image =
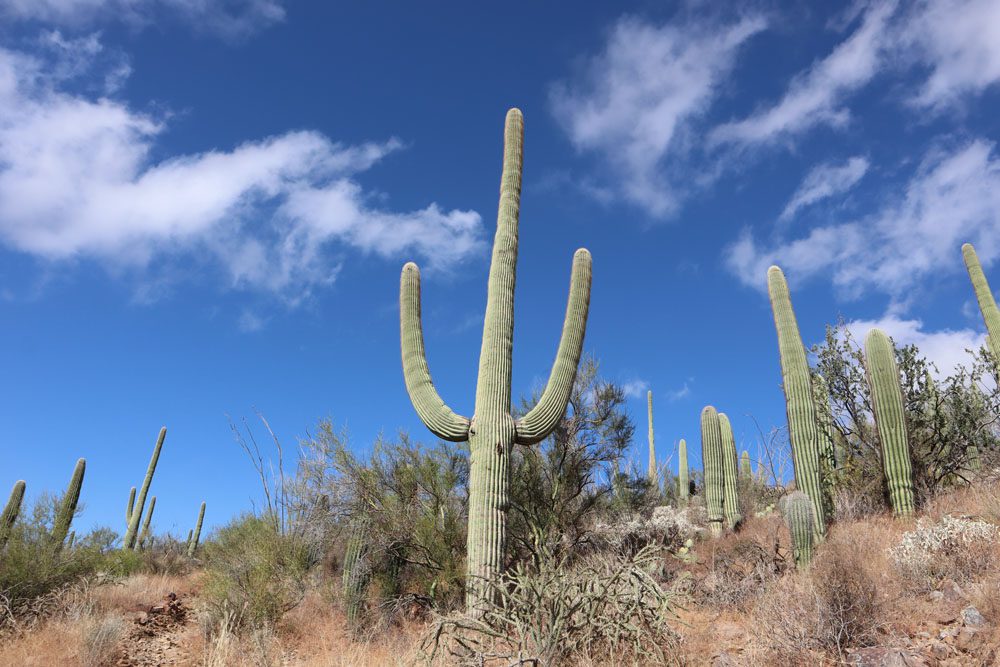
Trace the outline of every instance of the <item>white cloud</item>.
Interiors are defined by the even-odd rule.
[[[117,21],[136,26],[152,23],[163,15],[180,17],[199,29],[211,30],[229,37],[241,37],[284,19],[283,0],[0,0],[0,16],[12,20],[34,20],[65,27],[79,28],[91,26],[103,21]]]
[[[116,267],[143,268],[159,257],[208,256],[220,261],[234,285],[268,289],[295,298],[313,285],[331,282],[338,266],[331,254],[344,247],[395,259],[414,253],[427,259],[432,268],[445,268],[482,248],[480,217],[473,211],[443,211],[435,204],[410,212],[393,212],[377,206],[354,178],[400,147],[398,140],[344,147],[315,132],[299,131],[249,142],[232,149],[176,156],[155,162],[150,157],[165,121],[136,111],[109,97],[87,97],[62,91],[63,76],[76,76],[78,69],[52,67],[38,56],[0,49],[0,240],[12,248],[53,261],[90,257]],[[75,56],[93,48],[81,40]]]
[[[252,333],[262,330],[267,321],[265,318],[249,310],[243,310],[240,315],[237,321],[237,325],[239,330],[245,333]]]
[[[634,18],[624,18],[613,27],[603,52],[591,60],[582,79],[556,85],[551,94],[552,109],[577,149],[602,154],[615,175],[615,194],[657,216],[667,215],[676,208],[679,194],[662,172],[664,159],[670,154],[679,155],[685,152],[682,135],[689,124],[706,112],[735,60],[739,48],[753,35],[764,29],[765,23],[761,17],[748,17],[727,25],[702,21],[679,25],[653,26]]]
[[[742,146],[763,145],[795,136],[820,125],[843,126],[849,118],[849,111],[842,106],[843,98],[868,84],[882,68],[884,52],[891,45],[888,40],[889,20],[896,7],[896,2],[873,2],[864,13],[857,29],[828,55],[815,63],[806,71],[795,77],[782,99],[772,106],[759,110],[746,118],[721,125],[710,132],[710,141],[715,144],[736,144]]]
[[[621,387],[625,396],[629,398],[634,398],[645,397],[650,385],[645,380],[637,379],[633,379],[622,383]]]
[[[942,378],[952,374],[957,365],[968,366],[972,360],[965,350],[977,350],[985,343],[985,334],[969,329],[925,331],[923,322],[918,319],[903,319],[893,315],[887,315],[877,320],[854,320],[847,323],[847,327],[855,341],[862,344],[871,328],[880,328],[891,337],[897,346],[913,344],[920,350],[921,354],[936,365],[938,371],[937,377]]]
[[[994,144],[977,139],[950,152],[932,152],[906,186],[904,194],[869,217],[860,220],[814,228],[806,237],[761,248],[748,230],[726,252],[727,264],[745,283],[763,289],[767,267],[771,264],[780,264],[792,280],[802,280],[821,273],[832,276],[834,285],[848,296],[856,296],[872,288],[899,297],[928,276],[962,271],[960,247],[963,242],[974,242],[981,260],[988,265],[1000,257],[1000,159],[992,154]]]
[[[825,163],[817,166],[809,172],[793,195],[781,214],[779,220],[789,220],[801,209],[824,199],[846,192],[861,180],[869,168],[869,163],[867,159],[861,156],[856,156],[841,164]]]
[[[667,401],[673,402],[689,396],[691,391],[688,382],[685,382],[681,388],[673,390],[667,392]]]

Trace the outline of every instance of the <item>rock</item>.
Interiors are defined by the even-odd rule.
[[[986,621],[976,607],[970,605],[961,611],[962,622],[966,627],[975,628],[979,628],[986,625]]]
[[[920,655],[910,652],[897,649],[873,647],[869,648],[858,649],[852,652],[848,659],[848,664],[857,667],[929,667],[928,661]]]
[[[965,652],[975,653],[984,643],[984,639],[981,633],[974,629],[970,628],[962,628],[955,640],[955,647]]]
[[[148,614],[160,614],[164,613],[165,609],[166,609],[164,605],[153,605],[149,610]]]
[[[941,602],[944,598],[944,593],[936,590],[929,593],[928,597],[929,601],[934,602]]]
[[[712,667],[737,667],[738,663],[728,652],[724,651],[714,657],[711,663]]]
[[[939,589],[945,599],[949,601],[957,601],[966,599],[966,595],[964,591],[957,583],[950,579],[946,579],[940,585]]]
[[[951,655],[951,649],[946,644],[939,642],[935,642],[929,645],[928,650],[931,657],[937,660],[943,660],[947,658]]]

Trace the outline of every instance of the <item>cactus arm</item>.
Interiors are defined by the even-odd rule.
[[[1000,314],[994,297],[972,244],[968,243],[962,245],[963,258],[988,332],[988,346],[993,356],[994,364],[1000,364]]]
[[[26,484],[24,480],[19,480],[14,485],[12,489],[8,500],[0,517],[0,550],[3,549],[9,537],[13,527],[19,515],[25,492]]]
[[[135,549],[140,520],[142,516],[146,498],[158,461],[166,433],[166,427],[161,427],[146,474],[135,503],[123,542],[123,547],[127,549]]]
[[[403,267],[400,286],[401,338],[402,358],[405,384],[412,403],[418,415],[431,432],[447,441],[458,442],[468,440],[469,420],[457,414],[446,405],[439,395],[432,381],[425,353],[421,317],[420,275],[418,266],[411,262]]]
[[[145,548],[145,545],[149,537],[150,525],[156,502],[156,496],[152,496],[149,507],[138,540],[138,544],[141,548]]]
[[[136,487],[132,486],[130,490],[129,498],[126,510],[126,526],[130,523],[131,519],[131,515],[133,510],[136,496]]]
[[[77,463],[55,519],[51,536],[52,545],[56,552],[61,550],[68,534],[78,503],[85,472],[86,464],[85,459],[81,458]]]
[[[569,296],[562,334],[555,361],[547,384],[538,403],[516,424],[518,444],[527,445],[538,443],[551,433],[565,413],[575,379],[581,353],[588,316],[592,268],[591,254],[585,249],[578,249],[574,256]]]
[[[656,466],[655,447],[653,417],[653,398],[652,391],[648,389],[647,394],[648,430],[648,446],[649,450],[648,455],[648,475],[651,482],[656,485],[658,481],[658,476]]]
[[[193,534],[189,532],[188,546],[187,553],[188,557],[193,557],[199,544],[200,536],[202,529],[203,521],[206,509],[206,503],[202,502],[200,507],[198,519]]]
[[[193,529],[189,529],[188,535],[185,543],[187,552],[190,554],[193,535]]]

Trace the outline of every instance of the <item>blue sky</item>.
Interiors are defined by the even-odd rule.
[[[499,176],[504,112],[516,105],[526,114],[526,144],[514,368],[514,394],[527,393],[546,377],[558,342],[573,249],[586,245],[594,255],[594,283],[586,349],[600,357],[605,375],[627,385],[641,435],[646,387],[654,389],[659,455],[665,459],[682,436],[697,454],[699,410],[709,402],[731,415],[738,438],[751,445],[756,429],[785,423],[776,342],[764,287],[766,267],[775,261],[786,270],[804,339],[811,344],[842,314],[860,332],[878,322],[900,342],[916,342],[945,369],[982,341],[983,328],[961,263],[960,243],[972,240],[990,274],[1000,257],[1000,5],[991,0],[852,3],[825,14],[808,2],[745,4],[741,12],[718,13],[712,3],[578,3],[572,12],[551,3],[456,4],[283,2],[279,0],[0,0],[0,449],[0,489],[26,478],[30,495],[63,488],[78,456],[89,460],[81,525],[120,525],[128,488],[141,480],[159,425],[169,429],[155,484],[158,529],[184,533],[205,499],[210,526],[222,522],[257,496],[254,473],[232,440],[226,418],[264,413],[288,448],[325,416],[349,428],[357,449],[401,428],[429,441],[406,396],[400,369],[397,307],[399,268],[413,259],[424,269],[424,323],[431,369],[443,397],[460,413],[471,413]]]

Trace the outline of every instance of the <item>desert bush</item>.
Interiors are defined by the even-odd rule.
[[[421,647],[430,661],[447,659],[451,663],[474,665],[534,664],[539,665],[571,664],[585,659],[601,664],[620,664],[650,661],[659,664],[679,663],[677,637],[667,624],[674,616],[671,598],[650,575],[663,555],[659,550],[648,546],[634,555],[601,553],[575,561],[545,553],[535,564],[521,563],[491,584],[493,599],[472,615],[456,615],[439,619],[424,638]]]
[[[310,568],[315,564],[308,543],[276,531],[273,521],[264,517],[248,514],[237,518],[216,532],[213,540],[207,543],[205,549],[206,575],[204,593],[207,604],[216,619],[232,614],[231,627],[235,630],[253,629],[273,625],[286,612],[300,602],[305,592]]]
[[[113,663],[117,652],[117,646],[125,631],[125,622],[119,615],[107,615],[99,618],[89,617],[83,623],[81,641],[80,662],[85,667],[100,667]]]
[[[905,533],[897,545],[889,549],[889,555],[912,586],[919,588],[933,587],[940,580],[948,578],[960,581],[975,578],[993,564],[999,533],[997,527],[984,521],[945,515],[937,523],[924,518],[919,519],[914,530]]]
[[[675,552],[689,540],[697,539],[705,530],[693,522],[690,515],[697,512],[687,509],[679,509],[669,506],[655,507],[649,519],[638,516],[613,518],[610,522],[598,521],[594,527],[592,542],[599,550],[610,550],[622,553],[634,554],[646,547],[653,546],[661,548],[668,552]]]
[[[760,593],[771,583],[792,567],[791,559],[778,549],[778,520],[764,520],[776,527],[762,540],[755,535],[741,534],[730,535],[707,544],[697,552],[704,561],[705,572],[697,579],[697,585],[693,592],[699,600],[709,605],[745,609],[752,605]]]

